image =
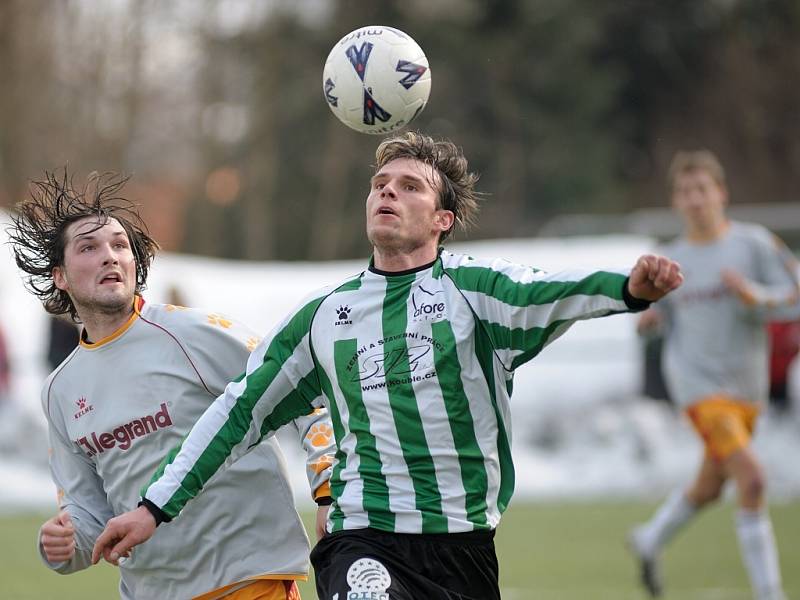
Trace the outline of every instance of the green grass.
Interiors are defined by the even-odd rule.
[[[504,600],[634,600],[646,598],[637,587],[633,562],[624,547],[625,533],[632,524],[647,517],[655,506],[642,503],[514,503],[503,521],[496,537]],[[739,556],[733,525],[733,508],[728,504],[706,512],[678,537],[665,553],[663,568],[667,588],[664,600],[750,600],[749,587]],[[67,577],[54,574],[40,564],[34,546],[35,533],[44,516],[0,517],[0,527],[3,543],[0,547],[0,598],[11,600],[84,600],[116,597],[116,573],[114,568],[104,564]],[[780,549],[785,590],[789,598],[800,598],[800,543],[800,500],[792,503],[773,505],[770,510]],[[316,600],[312,582],[301,586],[304,600]]]

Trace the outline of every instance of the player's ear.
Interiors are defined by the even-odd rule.
[[[67,289],[67,282],[63,267],[57,266],[52,269],[52,273],[51,273],[54,284],[59,290],[66,291]]]
[[[453,225],[455,220],[455,216],[453,212],[449,210],[443,209],[438,209],[434,221],[437,227],[441,231],[447,231],[451,229]]]

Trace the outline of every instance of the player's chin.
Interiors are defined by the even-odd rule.
[[[125,309],[130,306],[133,301],[134,295],[133,291],[120,287],[119,288],[102,290],[95,296],[95,305],[103,309],[113,311]]]
[[[396,224],[392,223],[376,223],[372,222],[367,229],[367,236],[371,243],[375,246],[385,245],[394,241],[398,236],[398,230]]]

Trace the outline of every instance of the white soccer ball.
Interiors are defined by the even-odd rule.
[[[346,125],[362,133],[375,134],[387,134],[407,125],[422,111],[428,100],[431,84],[431,74],[427,59],[422,49],[411,37],[399,30],[384,26],[368,26],[356,30],[343,37],[332,49],[326,61],[323,73],[323,89],[325,98],[333,113]]]

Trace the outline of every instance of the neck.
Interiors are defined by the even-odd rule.
[[[134,312],[133,301],[124,308],[117,310],[82,309],[76,306],[78,315],[83,325],[86,341],[92,343],[96,343],[111,335],[126,323]]]
[[[438,252],[438,245],[428,245],[410,251],[385,248],[374,247],[373,261],[374,267],[382,271],[391,272],[397,272],[410,270],[431,263],[436,259]]]
[[[718,240],[726,234],[730,226],[729,220],[724,218],[709,224],[704,224],[690,223],[687,225],[686,236],[691,242],[698,243],[709,243]]]

